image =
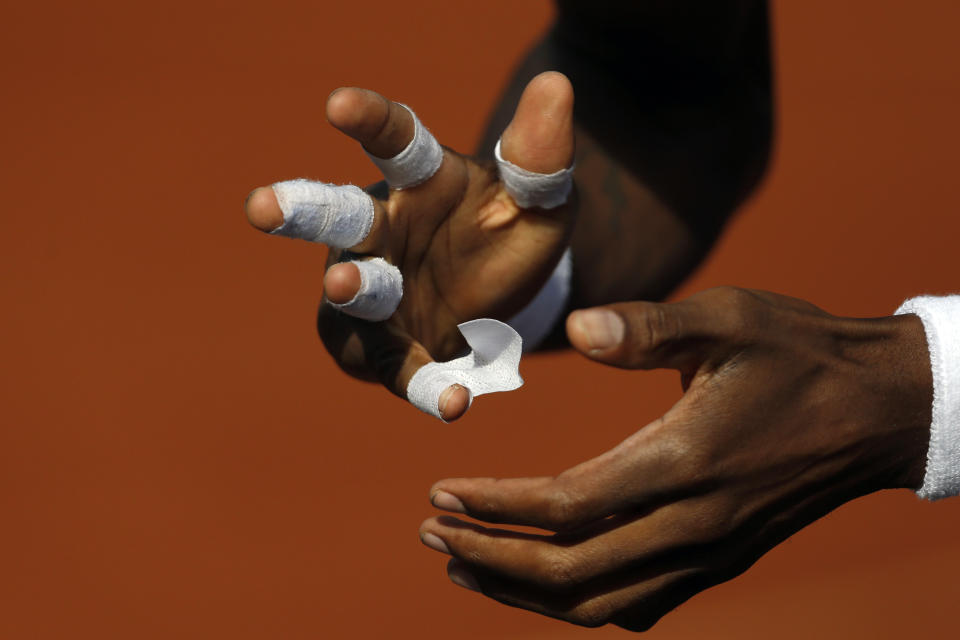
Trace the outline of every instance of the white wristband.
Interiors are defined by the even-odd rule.
[[[523,337],[523,352],[534,351],[550,333],[566,309],[571,287],[572,267],[572,257],[569,247],[563,254],[559,262],[548,280],[531,302],[507,322],[512,327]]]
[[[916,314],[923,323],[929,351],[933,384],[933,402],[931,414],[930,439],[925,476],[922,487],[916,492],[922,499],[935,500],[960,494],[960,295],[942,297],[924,296],[909,299],[898,308],[895,315]]]

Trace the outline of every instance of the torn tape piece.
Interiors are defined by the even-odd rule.
[[[335,248],[349,248],[362,242],[370,232],[374,218],[374,206],[372,198],[364,191],[355,185],[336,185],[303,179],[274,183],[273,189],[284,218],[283,224],[270,233],[322,243]]]
[[[467,355],[447,362],[434,362],[421,367],[410,380],[407,389],[408,400],[419,409],[440,419],[439,398],[443,391],[453,384],[459,384],[469,391],[471,404],[473,397],[489,393],[514,390],[522,386],[523,381],[519,374],[519,366],[522,350],[522,337],[507,324],[492,319],[482,318],[459,324],[458,328],[471,349]]]
[[[400,270],[380,257],[367,260],[354,260],[350,262],[356,266],[360,274],[361,285],[354,297],[346,303],[328,303],[354,317],[374,322],[384,321],[391,317],[398,307],[403,295],[403,279]]]
[[[556,208],[566,203],[572,188],[573,167],[548,174],[537,173],[522,168],[504,159],[501,153],[501,142],[499,139],[493,152],[506,190],[520,208],[529,208],[538,207],[544,209]]]
[[[434,137],[419,120],[414,112],[408,106],[399,104],[411,114],[414,122],[414,136],[410,143],[397,155],[386,159],[377,157],[367,152],[368,156],[381,171],[389,186],[394,189],[403,189],[419,185],[431,178],[439,169],[443,161],[443,149]]]

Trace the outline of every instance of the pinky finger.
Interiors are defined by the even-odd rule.
[[[373,323],[355,320],[329,304],[322,304],[318,318],[318,330],[328,350],[349,373],[368,380],[377,380],[395,395],[408,400],[408,385],[415,374],[426,366],[434,362],[425,348],[392,323]],[[458,419],[468,410],[471,398],[470,393],[463,385],[453,384],[442,390],[436,399],[437,413],[430,412],[447,422]],[[362,354],[358,360],[345,361],[345,355],[351,342],[356,343],[358,353]]]
[[[659,573],[646,570],[637,575],[612,579],[594,586],[581,588],[560,594],[479,570],[455,558],[448,561],[447,575],[454,584],[482,594],[503,604],[586,627],[597,627],[612,623],[630,630],[640,631],[648,629],[671,610],[711,584],[700,571],[688,568]]]

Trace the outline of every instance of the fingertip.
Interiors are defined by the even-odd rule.
[[[527,170],[540,173],[550,173],[567,168],[573,164],[574,145],[573,116],[574,93],[572,85],[564,74],[554,71],[548,71],[535,76],[528,84],[520,98],[513,118],[503,133],[501,141],[501,152],[504,159]]]
[[[579,351],[591,357],[608,356],[613,352],[623,343],[626,329],[624,321],[619,314],[609,309],[597,308],[577,310],[568,315],[566,322],[566,329],[571,345]]]
[[[344,262],[333,265],[328,269],[324,278],[324,287],[326,296],[331,303],[338,304],[345,304],[353,300],[362,285],[360,272],[356,265],[350,262]]]
[[[247,218],[250,224],[261,231],[270,232],[284,224],[284,218],[275,194],[271,187],[258,187],[249,194],[244,205]]]
[[[460,418],[468,409],[470,402],[470,395],[468,390],[459,384],[455,384],[447,388],[440,396],[438,403],[442,419],[447,422],[451,422]]]
[[[570,343],[576,350],[586,354],[591,350],[581,321],[581,311],[577,310],[570,313],[567,317],[565,325],[567,336]]]
[[[341,87],[330,93],[326,105],[326,115],[329,122],[334,126],[349,133],[353,129],[362,121],[367,105],[371,103],[370,96],[373,92],[354,87]]]
[[[547,94],[558,106],[567,106],[572,107],[574,96],[574,92],[573,87],[568,77],[560,71],[548,70],[537,75],[527,84],[527,89],[537,92],[541,92]]]
[[[479,583],[474,575],[467,569],[467,564],[452,557],[447,566],[447,573],[450,580],[455,584],[466,589],[477,592],[482,592]]]
[[[462,501],[456,496],[442,489],[438,489],[432,492],[430,499],[432,505],[437,508],[446,511],[456,513],[466,513],[466,508]]]

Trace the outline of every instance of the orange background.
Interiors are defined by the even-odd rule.
[[[0,387],[0,638],[381,638],[385,637],[540,638],[625,636],[618,628],[590,632],[496,604],[447,582],[443,558],[418,543],[417,525],[432,512],[426,493],[433,481],[452,475],[551,474],[608,448],[669,406],[679,395],[675,373],[619,373],[566,353],[524,360],[525,389],[484,399],[456,426],[441,425],[381,390],[342,376],[318,342],[313,327],[324,255],[313,245],[265,238],[246,226],[240,203],[252,187],[297,175],[366,184],[377,176],[358,148],[322,121],[327,92],[343,84],[368,86],[413,106],[444,143],[469,152],[512,64],[550,21],[549,3],[496,0],[470,6],[456,2],[200,2],[6,2],[0,27],[2,193]],[[779,125],[773,166],[766,182],[683,293],[727,282],[791,293],[843,315],[887,315],[907,295],[960,289],[956,258],[960,89],[957,70],[960,3],[817,0],[773,6]],[[653,638],[954,637],[960,561],[960,499],[930,506],[903,491],[860,499],[796,535],[739,578],[696,597],[654,628]],[[605,409],[631,398],[629,413]]]

